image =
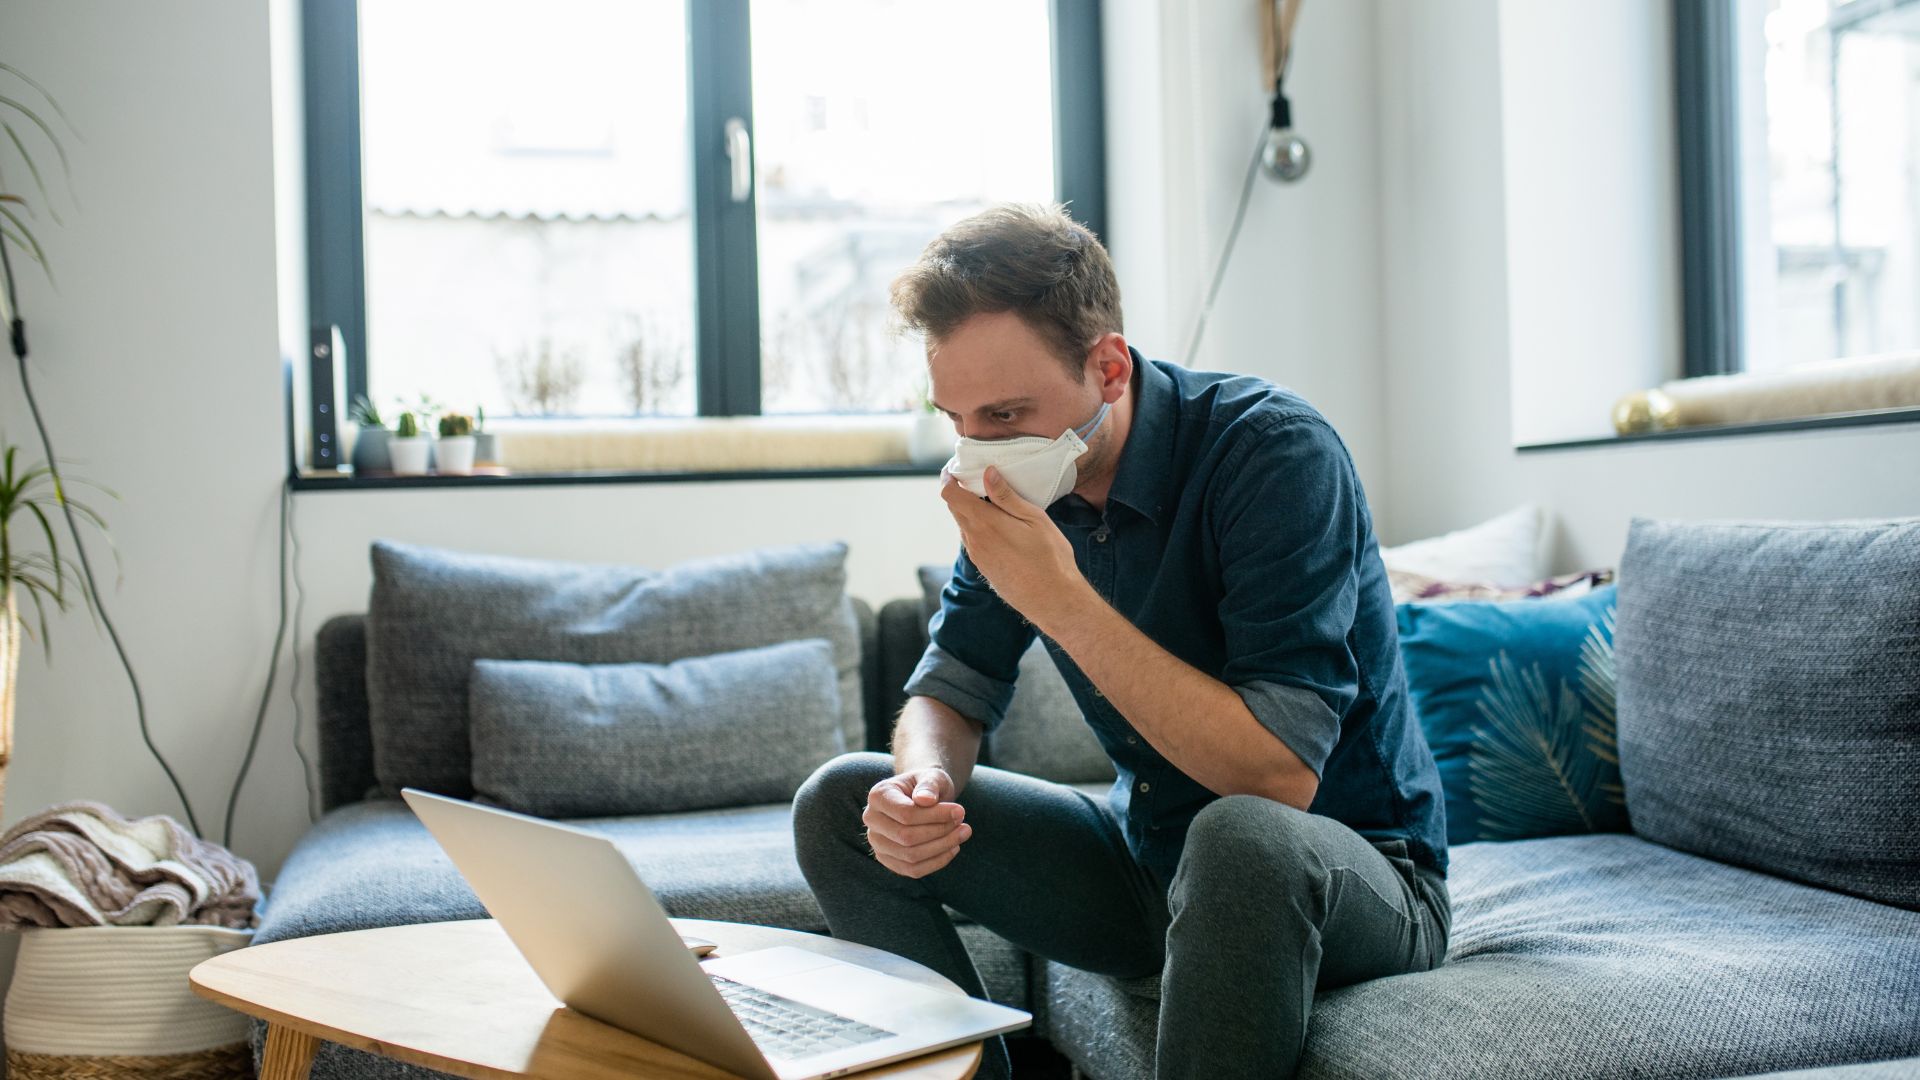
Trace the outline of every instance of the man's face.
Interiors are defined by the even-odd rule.
[[[960,437],[991,440],[1024,436],[1058,437],[1063,430],[1084,425],[1097,411],[1103,398],[1090,363],[1077,380],[1070,378],[1063,364],[1035,331],[1013,312],[974,315],[928,349],[932,401],[951,418]]]

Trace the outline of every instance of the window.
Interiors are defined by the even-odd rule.
[[[1687,376],[1770,371],[1811,362],[1920,348],[1920,0],[1675,0],[1675,34],[1679,112]]]
[[[310,0],[306,5],[310,298],[315,323],[340,325],[347,347],[349,392],[385,406],[424,395],[462,412],[480,404],[489,419],[904,412],[918,407],[923,366],[917,345],[892,332],[885,284],[944,226],[996,201],[1060,199],[1097,232],[1104,232],[1098,0],[976,0],[962,5],[890,0]]]

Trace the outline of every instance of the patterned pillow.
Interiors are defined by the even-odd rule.
[[[1396,605],[1399,638],[1410,697],[1443,778],[1449,844],[1629,829],[1616,744],[1613,634],[1617,585],[1609,583],[1580,598],[1550,604],[1536,599],[1477,603],[1413,602]]]
[[[1418,601],[1491,601],[1533,598],[1569,599],[1585,595],[1615,580],[1615,571],[1609,568],[1575,572],[1545,578],[1530,584],[1511,585],[1482,582],[1451,581],[1388,566],[1388,576],[1395,603]]]

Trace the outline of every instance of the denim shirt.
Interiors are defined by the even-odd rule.
[[[1103,514],[1075,493],[1054,502],[1047,512],[1073,546],[1077,566],[1100,595],[1157,645],[1237,692],[1255,718],[1320,777],[1310,812],[1338,819],[1369,840],[1404,839],[1410,860],[1446,874],[1444,799],[1435,760],[1412,710],[1398,648],[1395,607],[1364,493],[1344,443],[1317,409],[1292,391],[1256,377],[1190,370],[1134,352],[1134,416]],[[1005,718],[1020,660],[1038,631],[993,592],[963,548],[930,625],[930,644],[905,687],[908,694],[931,696],[992,731]],[[1157,753],[1057,644],[1040,635],[1090,726],[1118,771],[1108,799],[1133,855],[1167,887],[1194,815],[1217,796]]]

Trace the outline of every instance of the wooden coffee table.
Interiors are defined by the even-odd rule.
[[[489,918],[385,928],[292,939],[236,950],[197,964],[188,975],[197,994],[270,1023],[261,1080],[303,1080],[322,1039],[465,1077],[585,1080],[642,1077],[720,1079],[731,1073],[567,1008],[551,995],[497,924]],[[717,957],[782,945],[802,947],[958,994],[961,989],[929,968],[882,951],[818,935],[726,922],[674,918],[678,931],[718,942]],[[976,1042],[871,1070],[862,1076],[949,1080],[972,1077],[981,1059],[981,1044]]]

